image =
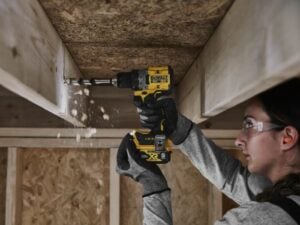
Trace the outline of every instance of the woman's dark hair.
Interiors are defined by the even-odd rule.
[[[280,125],[284,127],[289,125],[295,127],[300,134],[300,78],[295,78],[280,85],[273,88],[262,93],[257,96],[262,103],[265,111],[271,117],[271,122]]]

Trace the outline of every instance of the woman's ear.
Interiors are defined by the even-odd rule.
[[[281,146],[283,150],[288,150],[295,146],[298,142],[299,138],[299,134],[296,128],[295,128],[291,126],[288,126],[284,128],[282,132]]]

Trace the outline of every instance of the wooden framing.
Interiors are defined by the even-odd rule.
[[[79,76],[80,73],[58,35],[37,0],[26,0],[22,1],[16,0],[3,0],[0,5],[0,59],[0,85],[13,92],[34,103],[40,107],[71,123],[76,126],[84,126],[81,122],[69,115],[68,108],[68,92],[67,88],[63,83],[64,76]]]
[[[110,189],[109,187],[110,192],[109,205],[110,211],[109,224],[112,225],[119,225],[120,223],[120,176],[116,171],[116,162],[117,148],[111,148],[110,151]]]
[[[121,141],[125,134],[132,131],[128,129],[95,129],[89,128],[85,129],[81,128],[67,128],[63,129],[53,128],[0,128],[0,147],[23,147],[42,148],[46,146],[49,148],[118,148]],[[226,148],[234,148],[234,139],[237,137],[239,130],[202,130],[205,136],[214,140],[215,143]]]
[[[213,35],[207,43],[199,56],[190,69],[187,75],[179,85],[177,94],[180,111],[197,123],[202,121],[207,117],[214,116],[248,99],[261,92],[300,74],[300,32],[298,28],[300,27],[300,2],[296,0],[281,1],[277,0],[271,2],[256,0],[251,1],[243,0],[236,0]]]
[[[6,203],[5,225],[21,225],[21,221],[22,217],[21,218],[22,204],[22,193],[21,189],[22,175],[21,177],[22,171],[22,152],[20,149],[14,148],[8,148],[8,159],[7,168]]]

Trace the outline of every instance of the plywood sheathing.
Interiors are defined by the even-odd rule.
[[[6,183],[7,165],[7,149],[5,148],[0,148],[0,225],[4,225],[5,223],[5,207],[6,197],[5,199],[6,193]]]
[[[173,220],[174,225],[186,224],[187,225],[207,225],[208,219],[208,182],[182,153],[178,150],[174,150],[172,154],[172,161],[169,163],[160,167],[162,170],[166,178],[171,189]],[[126,177],[121,177],[121,225],[131,224],[135,224],[137,225],[142,224],[142,189],[139,184]]]
[[[37,224],[72,224],[76,225],[87,224],[108,224],[109,208],[109,181],[108,183],[109,175],[109,151],[105,150],[93,150],[83,149],[77,150],[55,149],[24,149],[23,170],[23,202],[22,225]]]
[[[66,44],[81,71],[87,76],[110,77],[117,71],[144,67],[150,65],[171,64],[176,72],[176,82],[181,79],[230,6],[234,0],[219,0],[183,1],[161,0],[152,1],[128,0],[85,0],[81,1],[61,0],[39,0],[62,39]]]

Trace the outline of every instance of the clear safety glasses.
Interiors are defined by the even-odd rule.
[[[258,133],[271,130],[274,129],[283,128],[284,126],[268,122],[266,122],[258,121],[251,117],[246,117],[243,121],[242,128],[242,132],[247,135],[252,134]]]

